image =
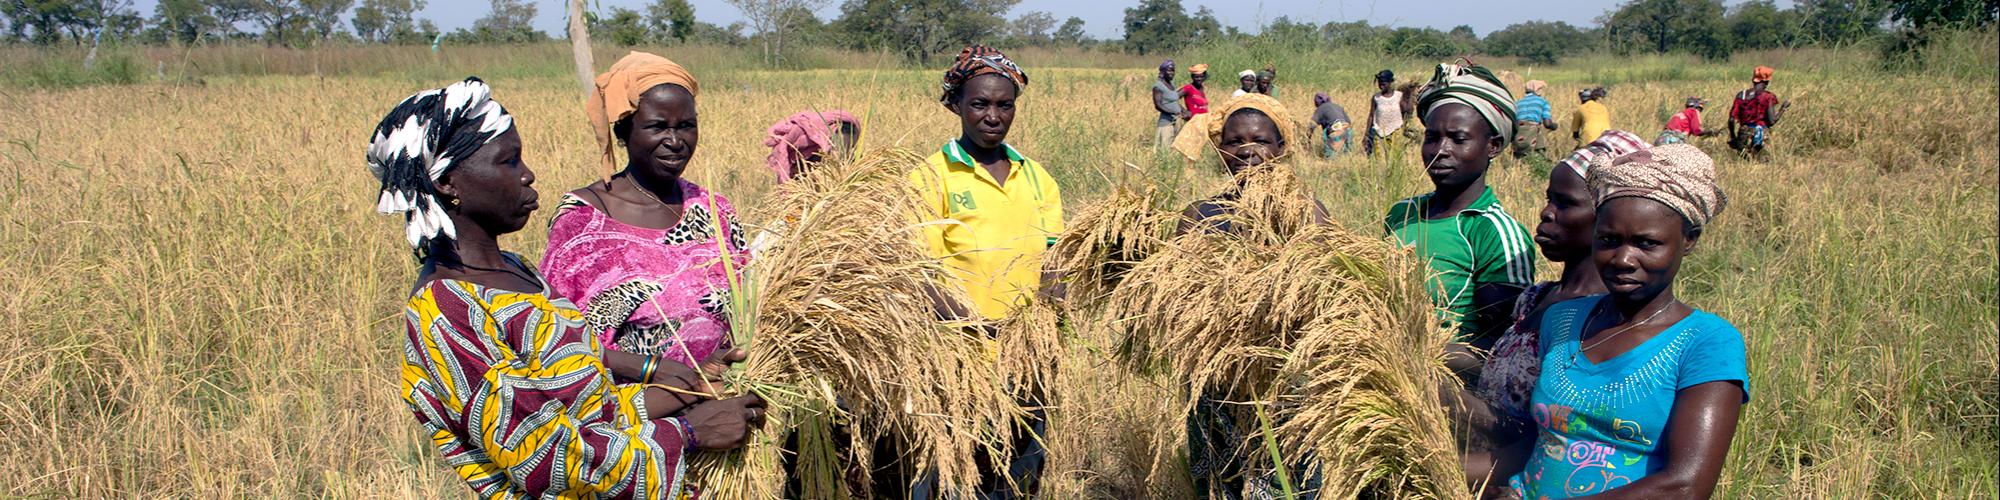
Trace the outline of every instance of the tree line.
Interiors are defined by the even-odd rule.
[[[1178,51],[1193,44],[1258,42],[1295,45],[1305,49],[1340,47],[1412,57],[1439,58],[1470,54],[1517,57],[1531,63],[1554,64],[1566,57],[1598,50],[1622,55],[1684,53],[1719,59],[1740,50],[1869,44],[1902,50],[1923,45],[1934,32],[1989,28],[2000,14],[2000,2],[1989,0],[1797,0],[1782,10],[1771,0],[1754,0],[1727,7],[1721,0],[1628,0],[1599,16],[1590,27],[1545,21],[1520,22],[1480,37],[1469,25],[1449,29],[1381,26],[1362,21],[1301,22],[1282,15],[1251,33],[1221,23],[1206,6],[1190,13],[1180,0],[1139,0],[1123,13],[1121,38],[1098,40],[1086,33],[1084,20],[1037,11],[1007,17],[1019,0],[843,0],[833,20],[817,15],[833,0],[726,0],[746,21],[722,26],[700,21],[687,0],[652,0],[638,9],[610,6],[585,13],[587,24],[597,42],[626,46],[688,44],[755,46],[770,63],[782,62],[791,46],[826,46],[897,53],[920,63],[972,42],[1008,46],[1082,47],[1145,54]],[[130,0],[0,0],[0,37],[17,44],[94,44],[104,39],[157,44],[252,42],[301,47],[331,42],[400,44],[461,43],[528,43],[551,38],[533,27],[537,6],[524,0],[489,0],[488,13],[469,26],[446,33],[418,14],[427,0],[160,0],[148,16],[135,10]]]

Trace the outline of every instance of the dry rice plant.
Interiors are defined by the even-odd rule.
[[[759,254],[751,270],[755,300],[754,339],[740,378],[757,386],[774,407],[773,420],[744,451],[705,455],[696,482],[717,498],[777,498],[781,492],[776,449],[784,434],[807,421],[806,437],[820,436],[830,420],[847,423],[857,463],[868,463],[872,442],[890,435],[911,446],[905,452],[917,470],[936,471],[944,492],[969,491],[978,484],[977,452],[1006,456],[1008,443],[991,430],[1006,429],[1019,412],[984,352],[984,341],[937,320],[929,297],[945,270],[921,247],[921,224],[914,223],[918,200],[902,175],[924,159],[902,150],[882,150],[869,153],[851,165],[828,165],[779,188],[766,205],[777,239]],[[823,466],[831,450],[802,450],[804,469],[837,476],[805,478],[803,483],[825,489],[803,493],[812,498],[847,497],[838,491],[840,467]]]
[[[1178,221],[1173,212],[1162,208],[1163,197],[1150,187],[1142,194],[1119,186],[1102,201],[1089,205],[1077,214],[1047,253],[1046,270],[1062,273],[1067,289],[1066,306],[1074,309],[1099,305],[1133,265],[1162,249]]]

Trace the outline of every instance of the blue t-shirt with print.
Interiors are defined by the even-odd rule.
[[[1623,486],[1665,467],[1662,436],[1679,390],[1707,382],[1735,381],[1742,385],[1746,403],[1749,397],[1745,348],[1741,332],[1719,316],[1698,310],[1627,352],[1597,364],[1578,352],[1580,330],[1603,295],[1575,299],[1554,305],[1544,315],[1541,332],[1542,370],[1531,399],[1531,411],[1539,431],[1527,468],[1510,479],[1510,485],[1526,499],[1561,498],[1593,494]]]

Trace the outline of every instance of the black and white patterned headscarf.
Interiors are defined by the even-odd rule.
[[[435,238],[456,238],[455,229],[438,198],[435,183],[459,161],[514,127],[512,118],[498,103],[490,99],[491,89],[475,76],[447,87],[420,92],[403,100],[375,128],[366,155],[370,171],[382,184],[376,209],[382,213],[402,213],[407,219],[406,238],[421,260]]]

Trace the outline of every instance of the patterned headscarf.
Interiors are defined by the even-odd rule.
[[[1758,66],[1753,69],[1752,83],[1765,82],[1770,82],[1774,74],[1774,69],[1766,66]]]
[[[1024,87],[1028,82],[1028,76],[1013,62],[998,50],[984,45],[973,45],[962,50],[950,68],[944,72],[940,102],[948,106],[952,92],[974,77],[986,74],[999,74],[1013,81],[1017,87]]]
[[[1712,159],[1695,146],[1683,143],[1660,146],[1613,158],[1599,157],[1593,160],[1588,183],[1597,196],[1599,206],[1610,200],[1625,197],[1641,197],[1657,201],[1670,207],[1684,217],[1694,229],[1699,230],[1723,211],[1728,200],[1719,186]]]
[[[1511,141],[1514,134],[1515,111],[1513,97],[1502,82],[1488,69],[1468,62],[1467,65],[1439,64],[1427,90],[1417,100],[1416,107],[1419,116],[1427,118],[1428,114],[1439,105],[1454,102],[1465,104],[1477,110],[1504,142]]]
[[[808,110],[799,112],[772,125],[768,130],[764,145],[771,148],[766,164],[774,173],[777,183],[783,183],[790,180],[794,174],[792,170],[795,159],[809,157],[813,154],[823,152],[832,147],[832,131],[843,124],[859,124],[857,118],[845,111],[836,109],[822,112]]]
[[[632,51],[595,78],[593,88],[584,105],[601,150],[603,176],[608,179],[617,168],[617,140],[614,136],[613,124],[628,117],[635,111],[642,94],[658,85],[673,84],[685,88],[691,96],[698,95],[699,86],[690,73],[677,63],[655,54]]]
[[[1159,69],[1166,70],[1175,67],[1175,61],[1172,59],[1166,59],[1159,65]]]
[[[1639,137],[1629,132],[1614,129],[1603,132],[1598,138],[1560,162],[1559,166],[1570,168],[1582,178],[1589,179],[1589,169],[1593,160],[1600,157],[1615,158],[1639,151],[1650,149],[1651,145]]]
[[[436,183],[461,160],[512,128],[514,119],[491,97],[491,89],[476,76],[446,87],[419,92],[403,100],[378,123],[365,154],[369,170],[382,183],[376,209],[382,213],[402,213],[406,219],[406,238],[421,260],[434,238],[456,238],[455,227],[437,197]]]

